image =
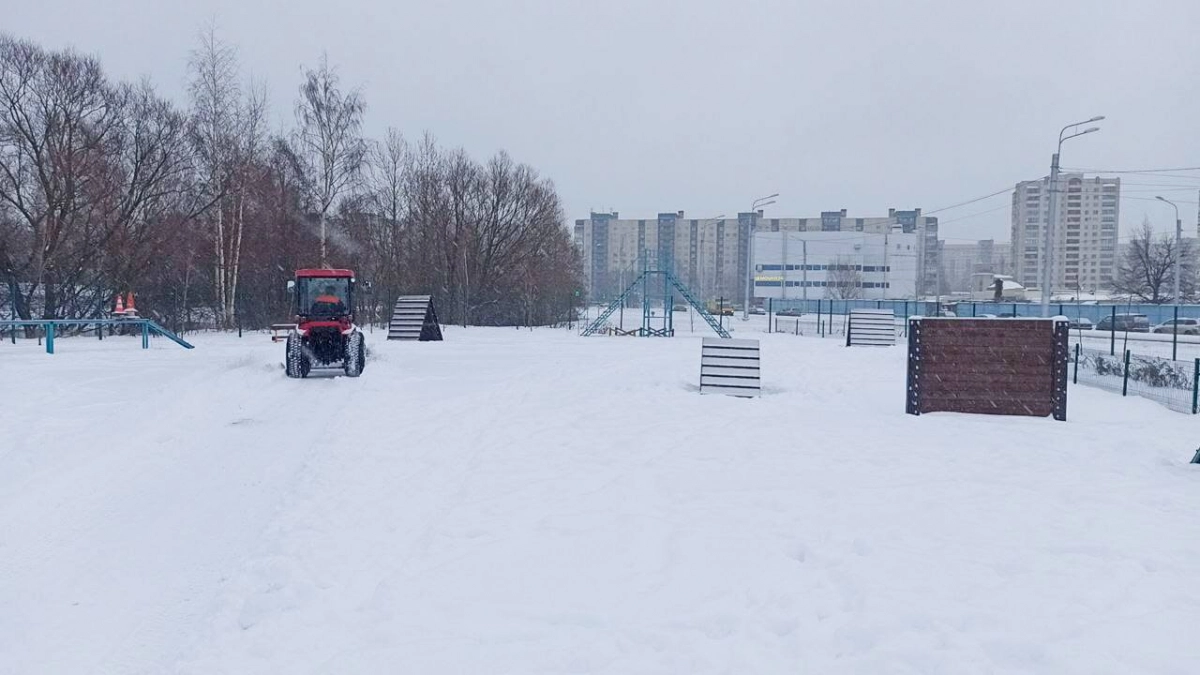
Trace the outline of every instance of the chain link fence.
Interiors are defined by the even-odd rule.
[[[1115,355],[1100,350],[1088,349],[1076,344],[1071,356],[1072,379],[1074,383],[1102,389],[1125,396],[1134,395],[1152,400],[1178,412],[1196,415],[1200,407],[1200,358],[1190,362],[1151,356],[1137,355],[1128,350]]]

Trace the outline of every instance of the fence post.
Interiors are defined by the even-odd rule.
[[[1178,304],[1173,307],[1174,319],[1172,325],[1172,360],[1177,360],[1178,321]]]
[[[1073,384],[1078,384],[1078,373],[1080,356],[1081,348],[1081,343],[1077,343],[1075,350],[1075,359],[1073,379]],[[1200,359],[1197,359],[1198,364],[1200,364]]]
[[[48,354],[54,354],[54,349],[55,327],[54,323],[49,322],[45,325],[46,339],[46,350]]]
[[[1110,330],[1110,356],[1115,356],[1115,327],[1116,305],[1112,307]]]
[[[1125,350],[1124,362],[1123,385],[1122,395],[1127,397],[1127,391],[1129,376],[1130,350]]]
[[[1058,314],[1059,316],[1063,316],[1065,315],[1063,310],[1064,306],[1061,302],[1058,306]]]
[[[772,325],[773,303],[773,298],[768,298],[768,334],[772,333]]]
[[[1193,390],[1192,412],[1195,416],[1200,410],[1200,358],[1196,358],[1194,363]]]

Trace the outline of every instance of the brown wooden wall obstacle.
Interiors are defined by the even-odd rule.
[[[1060,317],[1053,319],[934,318],[913,318],[909,320],[908,356],[907,413],[917,415],[930,412],[951,412],[1052,417],[1060,421],[1066,419],[1068,358],[1068,320]]]
[[[759,341],[751,339],[704,338],[702,343],[701,374],[700,393],[714,393],[745,397],[758,397],[761,392],[760,357]]]

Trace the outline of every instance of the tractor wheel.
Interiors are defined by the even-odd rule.
[[[293,332],[288,335],[286,346],[286,353],[285,372],[288,378],[302,378],[307,377],[312,364],[304,352],[302,339],[298,333]]]
[[[346,347],[346,351],[344,364],[345,372],[348,377],[358,377],[361,373],[365,365],[365,340],[363,335],[360,331],[355,331],[348,336]]]

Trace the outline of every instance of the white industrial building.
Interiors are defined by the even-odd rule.
[[[755,298],[760,299],[910,299],[918,296],[918,264],[921,242],[920,233],[905,233],[898,228],[892,232],[880,233],[856,232],[757,232],[754,237]]]

